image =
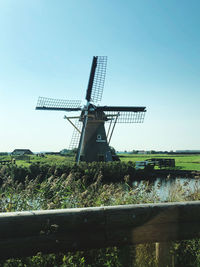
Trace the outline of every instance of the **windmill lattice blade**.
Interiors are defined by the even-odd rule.
[[[80,137],[80,133],[77,131],[78,130],[74,128],[72,136],[69,147],[69,150],[71,150],[75,148],[79,148],[78,147]],[[74,123],[77,128],[81,131],[82,127],[82,123],[78,118],[74,121],[76,122]]]
[[[146,112],[146,107],[130,106],[97,106],[96,109],[98,111],[112,111],[121,112],[119,111],[124,112]]]
[[[37,104],[36,109],[40,109],[55,110],[59,110],[74,111],[81,110],[81,105],[80,107],[81,101],[79,100],[70,100],[56,99],[43,97],[39,97],[38,100]]]
[[[97,59],[97,64],[94,78],[92,90],[91,95],[91,102],[97,102],[101,101],[102,97],[103,90],[105,81],[106,70],[107,64],[107,56],[98,56]]]
[[[105,113],[108,120],[108,121],[105,122],[110,122],[111,118],[112,119],[114,120],[116,116],[118,116],[117,121],[117,123],[143,123],[145,115],[145,111],[143,112],[124,112],[110,111],[106,111]]]

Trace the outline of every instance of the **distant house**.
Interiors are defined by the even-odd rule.
[[[16,149],[10,154],[15,155],[31,155],[34,153],[28,149]]]

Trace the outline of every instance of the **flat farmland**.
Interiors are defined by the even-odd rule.
[[[119,157],[122,162],[126,162],[130,161],[134,163],[136,161],[142,161],[153,158],[166,158],[175,159],[175,164],[177,169],[184,170],[189,170],[200,171],[200,154],[190,154],[192,155],[186,154],[179,155],[159,154],[140,154],[142,155],[125,153],[123,154],[118,154]],[[67,164],[70,162],[72,165],[75,161],[75,157],[69,156],[52,155],[48,155],[42,158],[43,157],[38,157],[35,155],[30,155],[32,156],[28,156],[28,160],[26,159],[22,160],[24,159],[19,160],[16,156],[16,164],[19,166],[28,167],[30,164],[39,162],[44,163],[51,165],[60,164]],[[0,156],[0,161],[5,160],[11,160],[11,156]]]
[[[164,158],[169,159],[167,158],[174,159],[175,159],[176,168],[183,170],[191,170],[200,171],[200,154],[190,154],[192,155],[186,154],[177,155],[161,154],[140,154],[142,155],[134,154],[130,154],[126,153],[124,154],[119,154],[120,160],[125,162],[130,161],[134,161],[132,162],[138,161],[142,161],[153,158]]]

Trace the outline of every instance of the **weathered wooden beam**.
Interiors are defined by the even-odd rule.
[[[130,245],[142,243],[161,242],[176,240],[188,239],[200,237],[200,200],[193,202],[170,203],[154,204],[148,204],[130,205],[73,209],[53,210],[0,213],[0,259],[28,256],[36,254],[38,252],[48,253],[74,251],[95,248]]]

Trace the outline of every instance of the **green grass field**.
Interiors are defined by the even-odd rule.
[[[141,161],[152,158],[168,158],[175,159],[175,161],[176,167],[180,168],[182,170],[193,170],[200,171],[200,154],[187,155],[177,155],[159,154],[142,155],[134,154],[120,154],[120,160],[123,161],[133,161],[133,162],[137,161]]]
[[[175,159],[175,161],[176,167],[182,170],[193,170],[200,171],[200,154],[194,155],[178,155],[158,154],[140,155],[136,154],[119,154],[120,158],[120,160],[125,162],[130,161],[134,162],[137,161],[143,161],[147,159],[154,158],[170,158]],[[18,160],[16,157],[16,164],[19,166],[28,166],[32,163],[41,162],[51,165],[62,163],[63,164],[67,162],[74,162],[74,157],[66,156],[52,155],[48,155],[44,157],[38,157],[35,155],[31,155],[30,158],[30,163],[29,160]],[[0,156],[0,160],[7,160],[12,158],[9,156]]]

